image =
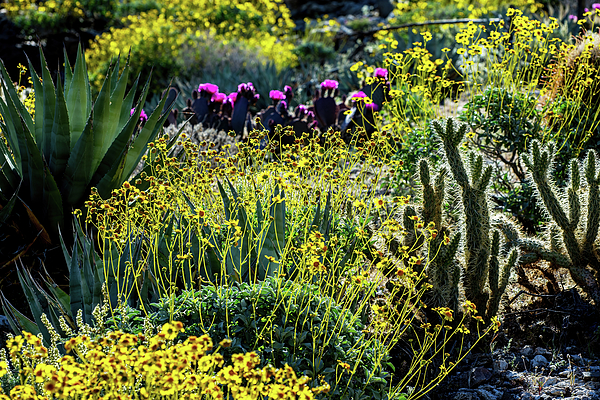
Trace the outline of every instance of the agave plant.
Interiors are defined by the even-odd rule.
[[[67,338],[71,331],[76,332],[83,328],[82,324],[93,326],[98,307],[102,308],[106,301],[111,305],[117,305],[123,298],[118,294],[133,292],[135,296],[128,296],[126,304],[130,307],[137,307],[149,309],[152,303],[159,302],[156,281],[147,268],[136,277],[125,273],[127,264],[137,265],[142,258],[141,252],[144,236],[130,235],[126,240],[121,254],[115,254],[114,249],[103,255],[97,253],[92,236],[85,233],[75,217],[73,225],[74,246],[70,252],[61,237],[61,246],[69,272],[69,288],[68,293],[62,290],[54,281],[47,271],[40,284],[27,269],[17,268],[17,274],[31,312],[32,320],[19,311],[4,295],[0,293],[0,303],[9,325],[15,334],[20,334],[23,330],[37,335],[41,333],[46,343],[52,342],[49,327],[44,324],[42,315],[46,316],[50,325],[63,338]],[[114,268],[106,268],[108,257],[112,257]],[[139,290],[135,291],[136,283]]]
[[[54,243],[58,243],[59,229],[71,231],[66,224],[70,222],[72,210],[82,208],[93,186],[103,198],[128,179],[140,161],[150,141],[154,140],[168,117],[175,99],[171,95],[165,96],[151,114],[142,128],[138,124],[148,90],[149,80],[134,105],[138,79],[126,93],[126,87],[129,71],[128,59],[121,73],[119,59],[107,70],[106,78],[96,99],[92,101],[91,92],[85,60],[80,45],[73,69],[65,53],[64,81],[60,78],[54,83],[41,50],[41,75],[38,75],[30,63],[35,93],[35,117],[30,115],[13,86],[4,64],[0,63],[4,99],[0,99],[0,128],[8,144],[0,140],[0,190],[7,198],[14,193],[30,208]]]

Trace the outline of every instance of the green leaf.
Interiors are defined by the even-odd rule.
[[[26,317],[15,308],[11,304],[6,298],[2,292],[1,294],[1,301],[4,315],[7,317],[9,324],[16,335],[21,335],[23,331],[29,332],[37,336],[40,332],[40,329],[38,328],[37,324]]]
[[[18,197],[17,194],[19,190],[20,186],[20,183],[19,186],[15,192],[13,193],[11,197],[7,203],[0,211],[0,225],[4,223],[11,214],[15,204]]]
[[[79,268],[79,254],[78,247],[76,244],[73,248],[73,252],[71,258],[71,263],[68,263],[70,283],[69,281],[71,315],[75,318],[79,309],[84,310],[84,301],[82,284],[81,277],[81,272]]]
[[[43,112],[42,141],[37,143],[38,147],[44,156],[46,160],[50,160],[51,150],[51,144],[53,127],[54,123],[55,105],[56,96],[54,84],[44,56],[40,46],[40,56],[42,67],[42,80],[43,92],[37,92],[36,98],[42,93],[44,105],[41,111]],[[38,129],[37,124],[37,107],[36,110],[36,129]]]
[[[171,109],[173,108],[174,102],[169,105],[166,105],[167,96],[164,96],[160,103],[154,110],[146,122],[140,133],[138,134],[128,152],[124,170],[124,174],[127,178],[130,176],[146,151],[148,143],[154,141],[159,131],[162,129]],[[161,116],[161,110],[166,108],[166,110]],[[141,111],[141,109],[136,111]]]
[[[34,293],[36,286],[33,282],[33,279],[28,272],[21,272],[20,268],[17,267],[17,272],[20,283],[28,302],[30,309],[38,328],[42,332],[45,342],[50,343],[50,335],[47,329],[44,325],[41,319],[41,316],[45,311],[40,302],[37,293]]]
[[[53,123],[51,133],[51,146],[52,152],[49,160],[49,167],[54,177],[61,177],[65,170],[70,156],[71,148],[70,144],[69,117],[66,102],[64,97],[62,84],[59,78],[57,82],[56,98],[54,112]]]
[[[85,61],[81,47],[79,43],[76,62],[66,97],[67,108],[69,115],[71,141],[70,142],[72,151],[74,149],[84,131],[88,126],[88,118],[92,109],[91,104],[91,91]]]
[[[64,96],[67,96],[68,92],[70,89],[73,76],[73,70],[71,66],[67,52],[65,47],[63,47],[64,70],[65,85],[64,88]]]

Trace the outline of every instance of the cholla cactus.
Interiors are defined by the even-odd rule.
[[[497,313],[501,297],[505,290],[511,270],[517,261],[518,249],[512,249],[500,272],[499,250],[500,246],[500,234],[495,230],[490,238],[490,213],[487,198],[487,191],[491,175],[491,167],[483,168],[483,160],[481,155],[469,154],[470,174],[466,170],[459,148],[468,127],[464,124],[456,125],[454,119],[448,119],[445,126],[439,121],[432,122],[432,127],[442,141],[445,152],[447,164],[456,182],[460,186],[463,206],[462,219],[465,225],[464,232],[457,232],[450,237],[449,229],[444,226],[442,220],[442,208],[444,193],[445,167],[438,174],[433,187],[430,182],[428,162],[423,160],[420,165],[420,173],[423,186],[423,222],[425,226],[434,226],[438,230],[429,244],[427,266],[427,271],[434,295],[454,307],[458,304],[458,287],[461,274],[465,298],[476,305],[481,314],[489,318]],[[463,255],[462,261],[457,255],[460,251]],[[461,248],[461,238],[464,234],[464,241]]]
[[[537,192],[546,212],[553,222],[550,229],[559,230],[563,235],[550,235],[550,243],[528,238],[521,238],[517,229],[505,221],[500,225],[509,243],[519,246],[524,253],[520,261],[521,264],[528,264],[541,260],[545,260],[559,267],[568,269],[573,280],[594,300],[596,307],[600,307],[600,259],[596,250],[598,232],[600,224],[600,174],[597,170],[596,152],[590,150],[582,167],[575,159],[571,160],[569,173],[570,177],[569,187],[564,190],[557,188],[551,177],[549,169],[553,162],[555,149],[552,144],[542,147],[538,141],[533,141],[529,155],[523,155],[523,160],[529,171],[530,178],[535,183]],[[581,166],[587,185],[581,185]]]

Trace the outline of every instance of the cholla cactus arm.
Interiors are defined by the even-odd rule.
[[[442,215],[442,206],[444,198],[444,190],[446,169],[442,168],[436,177],[435,186],[431,185],[429,164],[425,159],[421,160],[419,165],[421,182],[423,186],[423,216],[425,227],[432,221],[438,231],[441,227]]]
[[[586,256],[593,260],[598,260],[592,256],[593,246],[596,240],[600,223],[600,195],[599,190],[600,174],[596,175],[596,155],[594,151],[588,151],[585,173],[586,180],[588,184],[587,215],[587,224],[584,242],[582,248],[582,250]],[[598,266],[595,267],[598,271]]]
[[[455,127],[453,119],[448,118],[445,130],[439,121],[432,122],[432,126],[443,142],[447,162],[455,180],[462,187],[462,197],[465,225],[465,269],[464,280],[465,296],[476,305],[478,309],[485,310],[489,296],[485,291],[485,285],[488,274],[489,242],[489,211],[485,183],[489,183],[489,171],[482,173],[483,165],[483,160],[472,153],[469,156],[472,175],[470,180],[465,168],[459,149],[460,143],[466,133],[467,125],[462,123]]]
[[[529,171],[536,185],[540,197],[548,213],[563,230],[569,228],[569,220],[564,212],[549,180],[549,173],[548,168],[550,164],[550,157],[548,151],[540,152],[540,143],[533,140],[531,153],[522,155],[523,160]]]
[[[518,249],[514,248],[511,252],[507,260],[502,269],[502,276],[498,278],[498,284],[496,290],[492,290],[492,292],[487,311],[487,317],[491,317],[497,314],[501,298],[505,291],[509,281],[510,275],[512,270],[515,266],[519,257],[519,253]]]
[[[571,185],[568,191],[568,204],[570,209],[568,218],[563,209],[568,205],[562,205],[556,193],[557,189],[550,182],[548,169],[552,157],[550,151],[554,146],[549,146],[542,151],[539,142],[533,141],[531,155],[523,155],[524,162],[528,168],[537,188],[538,194],[542,201],[548,213],[556,223],[562,230],[564,243],[571,259],[571,263],[574,265],[581,263],[581,252],[575,234],[580,214],[580,205],[577,196],[577,191],[579,184],[579,172],[576,163],[572,165],[571,177]]]
[[[569,226],[571,230],[576,230],[581,214],[581,207],[579,198],[580,180],[580,173],[578,164],[576,160],[572,160],[571,163],[570,175],[571,177],[571,185],[568,189],[569,217]]]
[[[467,124],[460,124],[459,128],[455,131],[453,120],[452,118],[448,118],[446,128],[442,126],[440,121],[434,120],[431,124],[435,132],[442,140],[449,166],[450,166],[455,179],[460,186],[467,185],[469,184],[468,174],[465,169],[458,151],[458,147],[466,132]],[[456,151],[449,151],[449,149],[456,149]]]
[[[489,262],[489,271],[488,284],[491,292],[493,293],[497,292],[498,288],[499,272],[499,263],[498,258],[500,237],[499,236],[499,231],[494,230],[492,237],[491,248]]]

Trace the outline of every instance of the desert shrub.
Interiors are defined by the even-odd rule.
[[[600,85],[598,79],[600,75],[600,33],[589,32],[577,38],[575,44],[563,44],[557,57],[557,61],[551,65],[542,101],[548,108],[546,120],[550,130],[549,136],[558,144],[559,155],[557,162],[564,166],[560,175],[562,181],[566,180],[565,170],[570,157],[577,156],[584,150],[596,148],[600,143],[600,126],[599,122],[600,98]]]
[[[544,219],[540,211],[536,206],[531,185],[527,182],[525,169],[521,161],[520,155],[526,151],[528,143],[535,139],[543,138],[542,113],[536,109],[537,99],[533,96],[519,91],[512,93],[502,88],[492,87],[485,90],[482,94],[478,94],[470,98],[459,118],[468,124],[473,133],[470,141],[494,164],[494,176],[492,188],[495,192],[493,199],[503,211],[509,212],[520,221],[529,232],[535,232]]]
[[[183,341],[188,337],[206,334],[215,341],[231,339],[231,346],[220,351],[227,360],[234,354],[255,351],[262,360],[261,365],[270,364],[277,368],[287,365],[312,379],[320,377],[331,386],[329,395],[339,399],[380,398],[389,383],[389,372],[384,367],[386,359],[376,355],[381,345],[363,332],[365,326],[352,312],[337,304],[330,298],[319,293],[318,287],[300,284],[275,278],[254,284],[243,283],[229,287],[202,286],[198,291],[184,291],[175,297],[173,318],[184,323],[185,332],[179,334],[178,340]],[[157,310],[148,316],[153,326],[161,326],[172,318],[170,299],[163,298],[156,304]],[[128,326],[135,332],[143,332],[142,322]]]
[[[92,81],[97,83],[113,58],[120,54],[126,54],[131,50],[134,71],[148,73],[153,66],[156,74],[164,79],[179,75],[188,68],[192,69],[195,62],[202,64],[201,53],[195,54],[192,50],[198,42],[213,40],[224,45],[231,41],[239,41],[247,48],[276,63],[279,68],[296,63],[291,51],[294,45],[287,41],[286,30],[293,26],[287,8],[280,2],[266,0],[253,3],[243,2],[209,2],[202,0],[182,1],[165,3],[159,2],[160,7],[135,15],[126,16],[121,19],[122,28],[112,28],[95,39],[86,53],[86,59],[92,73]]]

